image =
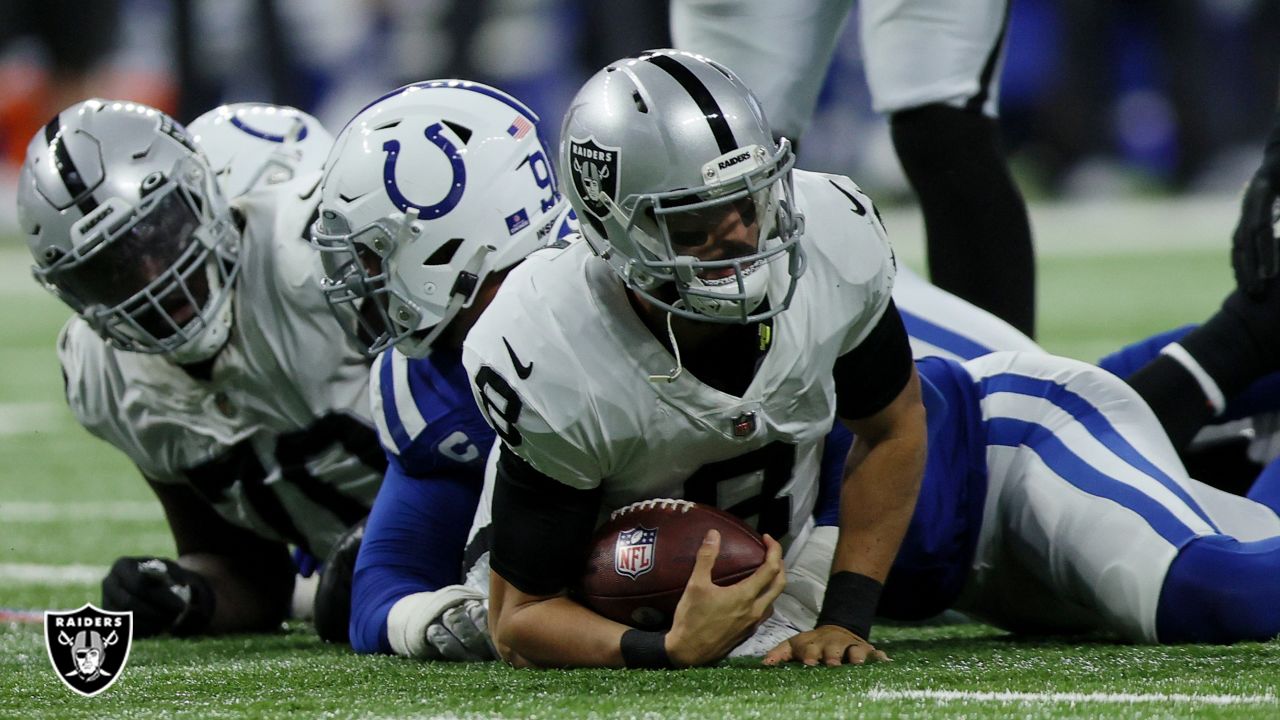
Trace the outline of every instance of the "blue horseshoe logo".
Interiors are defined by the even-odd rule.
[[[421,219],[436,219],[446,214],[456,207],[460,200],[465,187],[466,177],[465,165],[455,146],[442,134],[443,128],[440,123],[435,123],[425,129],[425,137],[435,145],[448,157],[452,170],[452,178],[449,191],[443,199],[432,205],[419,205],[412,202],[402,194],[395,181],[395,170],[401,144],[396,140],[387,140],[381,148],[387,153],[384,164],[384,182],[388,196],[395,206],[405,212],[411,207],[417,209]]]
[[[286,136],[272,134],[253,128],[243,121],[238,117],[233,115],[230,120],[231,124],[242,131],[252,136],[269,142],[278,143],[283,143],[287,140]],[[294,141],[301,141],[307,137],[308,132],[308,128],[305,121],[298,120],[302,123],[302,128],[296,137]]]

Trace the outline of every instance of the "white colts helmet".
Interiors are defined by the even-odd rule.
[[[776,143],[758,102],[742,82],[725,67],[700,56],[673,50],[657,50],[613,63],[588,80],[572,102],[565,116],[560,143],[560,170],[568,175],[565,190],[590,247],[610,264],[632,290],[668,312],[695,319],[723,323],[759,322],[783,310],[789,303],[805,264],[799,241],[804,220],[795,205],[791,174],[794,158],[787,140]],[[698,260],[688,249],[704,242],[708,229],[726,218],[752,228],[757,240],[753,251],[730,258]]]
[[[223,105],[205,113],[188,125],[188,131],[206,156],[226,197],[233,198],[259,188],[285,182],[308,172],[320,170],[333,144],[333,137],[313,116],[291,107],[252,102]]]
[[[140,104],[94,99],[75,104],[55,116],[30,142],[20,176],[18,195],[19,220],[35,262],[35,278],[77,312],[104,338],[122,350],[162,354],[181,364],[209,359],[224,345],[230,333],[233,283],[240,267],[239,232],[207,162],[184,129],[164,113]]]
[[[323,287],[333,309],[362,350],[373,355],[393,344],[409,356],[422,357],[459,310],[470,305],[488,275],[513,266],[541,244],[563,206],[548,153],[537,132],[538,116],[507,93],[479,84],[454,79],[410,84],[377,99],[354,117],[340,133],[326,165],[320,212],[311,236],[322,253],[326,276]]]

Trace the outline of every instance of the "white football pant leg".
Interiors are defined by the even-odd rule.
[[[914,358],[933,356],[963,361],[996,351],[1044,352],[1033,340],[1000,318],[928,282],[906,267],[899,267],[893,290],[894,301],[902,316],[909,335]]]
[[[860,0],[860,38],[874,110],[885,114],[929,104],[944,103],[962,108],[977,96],[986,115],[995,118],[997,111],[999,78],[1004,55],[1002,37],[1009,0],[965,0],[961,2],[940,2],[936,0]],[[978,97],[985,86],[986,96]]]
[[[1128,385],[1092,365],[1046,355],[998,352],[963,365],[977,382],[987,443],[988,491],[973,572],[958,607],[1003,626],[1025,630],[1079,630],[1091,627],[1111,629],[1133,640],[1155,642],[1156,611],[1165,575],[1178,550],[1194,537],[1221,532],[1213,517],[1228,510],[1229,503],[1190,480],[1152,411]],[[1256,512],[1239,526],[1257,526],[1254,532],[1271,534]]]
[[[759,99],[774,133],[797,141],[809,125],[839,36],[851,9],[852,0],[673,0],[671,4],[671,32],[675,48],[700,54],[727,66],[740,77]]]

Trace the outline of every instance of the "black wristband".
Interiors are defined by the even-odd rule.
[[[670,669],[674,667],[665,649],[665,641],[667,633],[656,631],[644,631],[637,629],[630,629],[623,634],[620,643],[622,657],[627,668],[648,669]]]
[[[864,640],[869,640],[872,622],[883,586],[880,582],[868,576],[849,571],[843,571],[833,574],[829,579],[822,608],[817,620],[817,625],[834,625],[845,628]]]

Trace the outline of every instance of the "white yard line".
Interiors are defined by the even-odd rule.
[[[0,500],[0,523],[39,523],[71,520],[150,521],[163,519],[163,514],[157,501],[103,501],[99,502],[81,501],[58,502],[54,501],[12,501]]]
[[[64,406],[62,403],[50,402],[0,402],[0,437],[29,434],[34,432],[51,431],[60,425]],[[51,347],[51,362],[57,362],[52,357]]]
[[[83,585],[99,583],[106,574],[108,567],[85,565],[53,565],[10,563],[0,563],[0,582],[14,584],[63,585]]]
[[[1270,694],[1258,695],[1207,695],[1167,693],[1083,693],[1049,692],[1044,693],[960,691],[952,690],[897,690],[873,689],[866,694],[867,699],[884,701],[905,700],[920,700],[938,702],[984,703],[1075,704],[1081,703],[1124,704],[1148,703],[1202,705],[1275,705],[1278,697]]]

